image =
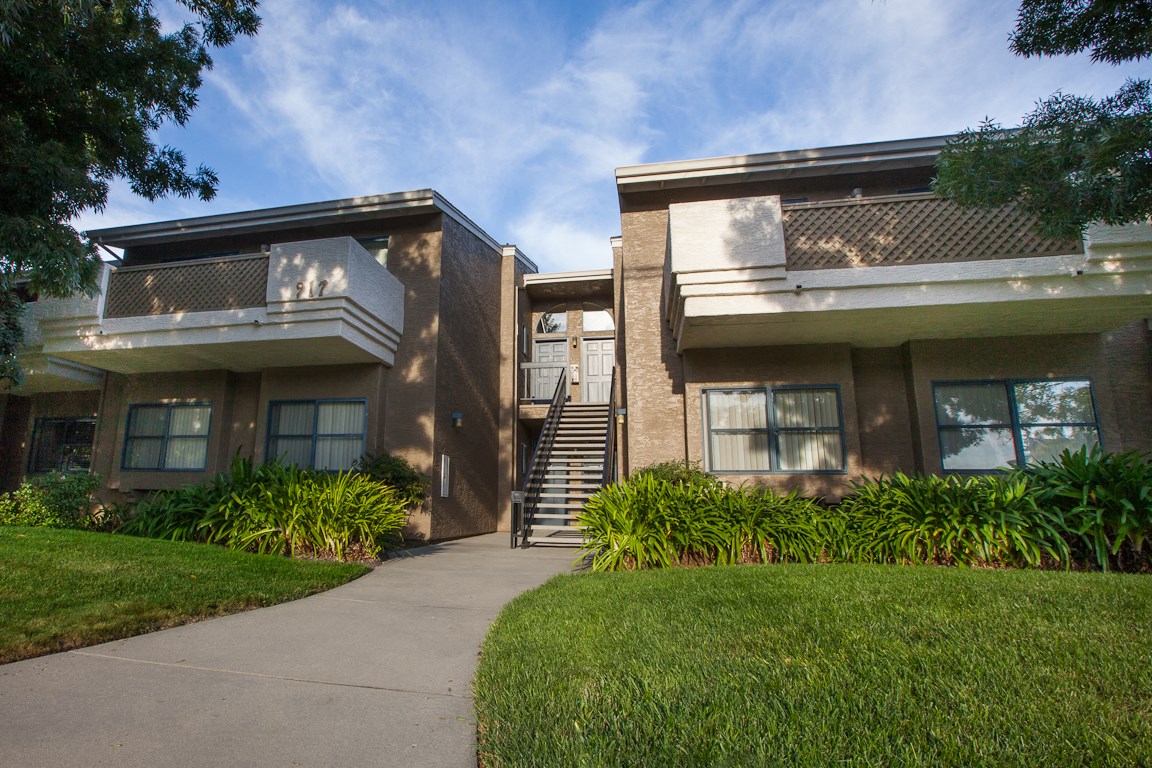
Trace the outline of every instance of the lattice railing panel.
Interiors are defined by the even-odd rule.
[[[253,256],[138,268],[122,268],[113,272],[110,278],[104,316],[110,318],[163,315],[176,313],[236,309],[266,305],[268,255],[258,254]]]
[[[989,210],[963,208],[945,199],[930,196],[910,198],[879,198],[786,207],[783,214],[787,269],[796,270],[958,262],[1077,253],[1082,252],[1082,243],[1063,241],[1038,235],[1032,230],[1033,218],[1012,207]]]

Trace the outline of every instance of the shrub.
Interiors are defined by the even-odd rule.
[[[1072,550],[1073,558],[1086,565],[1094,565],[1102,569],[1144,570],[1152,568],[1152,463],[1140,452],[1111,453],[1095,447],[1072,452],[1065,450],[1053,461],[1031,464],[1013,473],[1014,477],[1031,484],[1036,490],[1036,503],[1059,518]]]
[[[248,459],[236,459],[230,473],[219,475],[204,484],[160,492],[137,504],[133,518],[120,529],[123,533],[159,538],[213,543],[239,550],[300,556],[364,559],[376,557],[383,546],[390,546],[399,541],[399,532],[407,522],[408,497],[400,491],[357,472],[332,473],[309,471],[273,462],[256,467]]]
[[[673,484],[690,484],[695,483],[719,486],[723,485],[715,476],[704,471],[698,462],[680,461],[667,461],[669,462],[656,463],[640,468],[631,474],[630,479],[648,476]]]
[[[54,472],[27,480],[15,492],[0,494],[0,524],[41,527],[86,529],[99,527],[103,518],[100,514],[93,515],[93,505],[92,494],[100,487],[101,479],[99,475],[87,473],[70,473]]]
[[[386,452],[367,454],[355,462],[353,470],[395,489],[413,506],[420,504],[426,496],[430,479],[415,470],[408,461],[401,457],[393,456]]]
[[[1040,565],[1046,562],[1067,563],[1068,551],[1061,536],[1059,518],[1038,507],[1028,482],[1018,478],[994,476],[959,478],[955,476],[909,476],[898,473],[860,484],[836,507],[839,534],[834,544],[833,559],[851,562],[988,565]]]
[[[601,571],[722,563],[802,561],[816,560],[828,535],[826,514],[821,506],[794,493],[782,496],[768,490],[730,489],[711,476],[696,472],[670,481],[657,472],[641,471],[633,474],[626,482],[604,487],[587,502],[578,520],[584,528],[584,552],[592,553],[592,570]]]

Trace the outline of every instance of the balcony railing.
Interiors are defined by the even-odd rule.
[[[104,318],[155,316],[180,313],[237,309],[266,306],[269,258],[267,254],[251,254],[239,256],[166,264],[125,267],[114,270],[110,277]]]
[[[950,201],[927,194],[918,194],[787,205],[782,208],[787,270],[810,270],[961,262],[1083,253],[1083,243],[1045,237],[1034,233],[1033,218],[1010,206],[991,210],[961,208]]]
[[[521,377],[520,396],[522,400],[547,402],[551,400],[562,375],[568,367],[568,363],[521,363]],[[570,385],[565,377],[565,399],[570,395]]]

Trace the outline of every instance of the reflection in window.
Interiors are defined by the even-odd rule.
[[[542,313],[537,323],[535,332],[538,334],[558,334],[567,332],[567,318],[566,307],[563,305],[557,305],[546,312]]]
[[[382,266],[387,267],[389,240],[388,236],[378,236],[358,239],[358,243]]]
[[[133,405],[129,408],[122,468],[126,470],[180,471],[197,471],[205,469],[212,407],[210,403],[192,403],[188,404],[157,404]]]
[[[615,330],[614,322],[611,314],[608,310],[601,306],[590,302],[583,303],[582,322],[584,332],[588,332],[611,331]]]
[[[29,474],[40,474],[53,471],[66,472],[89,471],[95,428],[95,418],[80,418],[38,418],[35,423],[32,439],[28,468]]]
[[[1099,444],[1099,426],[1096,419],[1090,382],[1085,380],[997,381],[935,384],[934,401],[944,471],[968,472],[993,471],[1010,465],[1050,460],[1066,449],[1073,451]]]
[[[747,473],[840,471],[844,469],[843,433],[838,391],[835,387],[815,388],[765,388],[704,391],[707,465],[710,471]]]

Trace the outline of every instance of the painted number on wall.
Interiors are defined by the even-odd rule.
[[[307,298],[322,297],[328,284],[328,280],[320,280],[319,282],[311,281],[299,281],[296,286],[296,299],[304,298],[307,291]]]

